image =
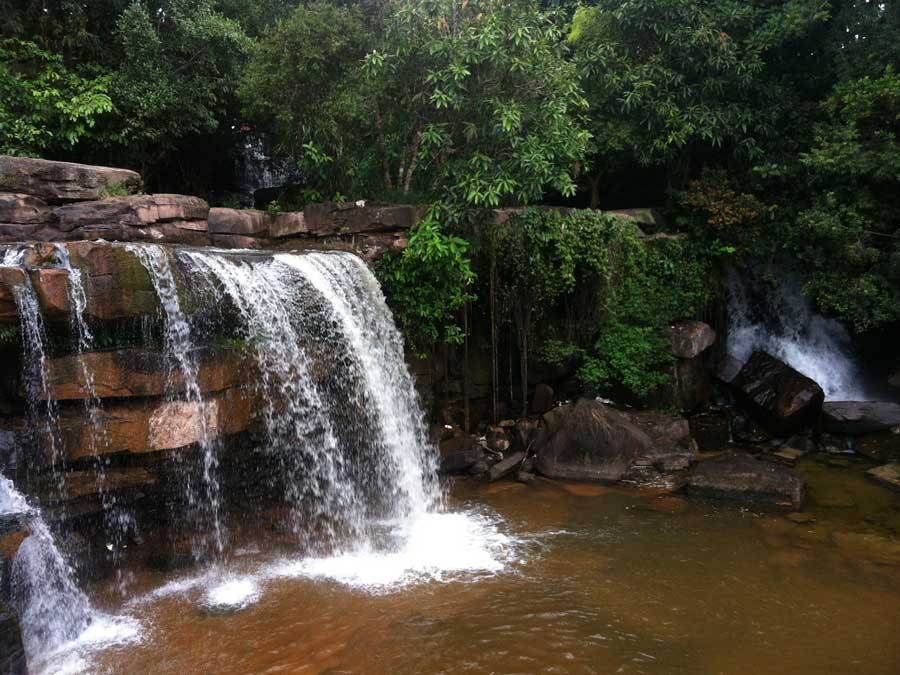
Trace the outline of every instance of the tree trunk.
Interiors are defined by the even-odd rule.
[[[379,110],[376,107],[374,120],[377,132],[377,139],[381,160],[382,167],[384,188],[389,191],[393,188],[390,172],[390,168],[386,148],[382,118]]]
[[[489,286],[491,360],[491,393],[492,397],[491,404],[492,420],[495,424],[498,420],[498,407],[499,389],[498,366],[497,325],[496,322],[496,262],[492,251]]]
[[[464,350],[463,357],[463,386],[464,408],[464,431],[469,434],[470,426],[470,382],[469,359],[469,303],[465,303],[463,307]]]
[[[410,156],[409,165],[404,179],[403,188],[403,193],[408,195],[410,188],[412,178],[418,162],[418,152],[421,144],[422,136],[422,130],[420,124],[414,138]]]
[[[600,175],[589,175],[588,177],[591,187],[590,209],[599,209],[600,195],[599,185],[600,183]]]

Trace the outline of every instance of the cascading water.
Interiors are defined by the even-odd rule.
[[[135,254],[149,274],[164,314],[164,324],[165,354],[173,361],[183,381],[183,390],[181,394],[189,405],[195,410],[200,432],[199,444],[202,462],[201,484],[198,489],[187,479],[186,496],[197,525],[205,524],[211,529],[212,545],[216,554],[221,554],[224,548],[224,533],[221,515],[220,488],[217,475],[218,463],[218,443],[209,430],[209,410],[203,397],[198,381],[198,366],[189,322],[182,308],[171,264],[165,249],[157,245],[147,244],[128,244],[125,248]],[[195,557],[201,556],[203,543],[195,537],[193,544]],[[175,397],[174,388],[170,377],[168,386],[170,399]]]
[[[772,287],[757,280],[746,269],[739,272],[730,267],[726,272],[728,311],[728,351],[740,360],[745,360],[756,350],[765,351],[781,359],[822,386],[827,400],[867,400],[869,396],[864,385],[864,379],[855,358],[851,340],[845,328],[836,320],[827,318],[815,312],[809,299],[805,297],[798,280],[784,277],[777,286]]]

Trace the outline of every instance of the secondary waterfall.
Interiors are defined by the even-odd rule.
[[[726,273],[728,316],[728,351],[739,359],[746,360],[754,350],[762,350],[774,355],[820,384],[829,400],[868,400],[862,374],[856,362],[850,337],[845,328],[837,321],[816,313],[811,302],[803,293],[799,282],[791,278],[782,278],[776,286],[770,286],[752,277],[748,270],[727,269]]]

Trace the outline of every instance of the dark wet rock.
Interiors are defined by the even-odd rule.
[[[453,451],[446,454],[442,454],[439,470],[442,474],[448,475],[468,472],[471,468],[485,459],[484,451],[477,445],[474,445],[466,449]]]
[[[535,482],[536,478],[535,474],[530,472],[520,470],[516,475],[516,480],[521,483],[529,484]]]
[[[27,675],[28,671],[18,614],[13,608],[0,602],[0,673],[7,675]]]
[[[230,234],[210,234],[210,240],[213,245],[221,248],[240,249],[257,249],[264,248],[268,242],[265,240],[253,236]]]
[[[24,540],[30,533],[26,514],[5,514],[0,516],[0,573],[2,573],[3,567],[3,563],[8,563],[14,558],[20,546]]]
[[[492,466],[489,471],[489,480],[493,482],[510,474],[517,470],[525,458],[525,452],[517,452],[506,457]]]
[[[890,429],[894,427],[900,427],[900,403],[882,401],[878,402],[874,401],[863,402],[859,401],[830,401],[823,404],[822,409],[822,426],[825,431],[830,433],[850,435],[861,435]]]
[[[510,447],[510,440],[504,428],[497,426],[490,426],[485,435],[486,442],[489,449],[502,453],[506,453]]]
[[[760,461],[745,453],[729,452],[717,456],[699,460],[688,479],[687,488],[689,493],[700,496],[775,505],[787,505],[799,506],[803,501],[805,490],[805,483],[804,479],[785,468],[776,464]]]
[[[468,471],[470,475],[478,476],[486,474],[490,470],[490,466],[487,461],[479,461],[470,467]]]
[[[635,461],[650,465],[664,472],[683,470],[688,467],[694,459],[698,447],[691,436],[689,423],[687,419],[666,414],[656,410],[648,410],[636,412],[625,413],[632,423],[649,437],[652,446]]]
[[[713,379],[712,374],[700,357],[693,359],[677,359],[665,369],[668,376],[668,381],[659,387],[651,402],[654,407],[674,409],[688,413],[701,408],[708,404],[713,394]]]
[[[887,383],[891,386],[896,387],[900,387],[900,368],[893,373],[893,374],[888,377]]]
[[[735,415],[731,420],[731,434],[734,440],[739,443],[754,445],[766,443],[772,440],[772,436],[769,432],[753,419],[744,415]]]
[[[900,491],[900,462],[892,462],[881,466],[873,468],[867,471],[867,475],[879,483],[892,489]]]
[[[724,354],[721,359],[716,370],[716,375],[719,380],[729,385],[737,376],[745,364],[732,354]]]
[[[872,434],[867,434],[857,438],[854,448],[857,453],[870,459],[880,462],[900,461],[900,428],[893,429]]]
[[[535,414],[541,415],[552,409],[554,402],[554,392],[553,388],[546,384],[541,383],[536,385],[531,402],[531,412]]]
[[[788,434],[793,433],[814,420],[824,402],[824,392],[818,384],[781,361],[764,352],[756,351],[731,383],[742,401],[769,431],[776,434]]]
[[[671,344],[670,352],[673,356],[684,359],[694,359],[711,346],[716,341],[716,333],[709,325],[701,321],[693,320],[672,325],[667,331]]]
[[[0,156],[0,191],[33,195],[52,203],[100,199],[109,188],[116,188],[119,192],[134,193],[140,189],[141,179],[139,174],[130,170],[20,157]]]
[[[787,515],[786,518],[790,521],[796,524],[811,524],[816,522],[816,518],[813,514],[804,512],[794,512]]]
[[[690,431],[700,451],[716,451],[725,449],[728,445],[730,440],[730,421],[727,414],[714,412],[697,414],[689,418]]]

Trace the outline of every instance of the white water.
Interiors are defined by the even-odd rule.
[[[212,542],[216,553],[221,554],[224,548],[224,533],[221,515],[220,488],[217,476],[218,462],[218,446],[208,428],[208,417],[198,379],[198,371],[190,325],[182,308],[177,286],[167,251],[163,247],[152,244],[127,244],[125,248],[135,254],[150,276],[164,314],[165,353],[173,361],[183,380],[183,398],[197,407],[200,427],[200,447],[202,458],[202,483],[199,491],[188,481],[186,488],[186,496],[196,518],[205,520],[211,529]],[[195,555],[199,555],[200,541],[194,540]],[[170,378],[169,384],[170,394],[174,394]]]
[[[795,279],[785,278],[773,287],[754,281],[747,272],[728,269],[726,275],[728,298],[728,332],[727,351],[745,362],[755,350],[764,351],[782,360],[820,385],[825,392],[826,400],[869,400],[861,372],[854,356],[850,336],[839,322],[816,313],[809,299],[804,296],[800,285]]]

